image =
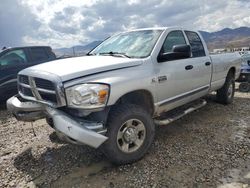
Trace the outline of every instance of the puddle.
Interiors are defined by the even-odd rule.
[[[51,156],[51,152],[49,151],[45,154],[44,159],[45,161],[48,165],[53,166],[53,157]]]

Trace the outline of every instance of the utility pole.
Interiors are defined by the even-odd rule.
[[[77,56],[75,54],[75,49],[74,48],[76,47],[73,47],[73,56]]]

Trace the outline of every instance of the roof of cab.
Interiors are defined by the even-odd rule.
[[[183,30],[183,28],[181,27],[173,26],[171,27],[156,27],[142,28],[135,29],[129,30],[127,31],[133,31],[148,30],[166,30],[170,29],[173,30],[174,29]]]

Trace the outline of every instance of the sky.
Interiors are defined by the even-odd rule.
[[[115,33],[131,29],[147,27],[167,26],[178,26],[187,27],[192,29],[212,32],[220,30],[224,28],[235,28],[243,26],[250,27],[250,0],[155,0],[61,0],[1,0],[0,7],[0,48],[4,46],[43,45],[49,45],[54,48],[69,47],[76,45],[84,45],[96,40],[102,40]]]

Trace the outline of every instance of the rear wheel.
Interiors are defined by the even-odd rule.
[[[233,102],[233,100],[235,92],[235,83],[234,74],[231,72],[229,72],[226,78],[226,80],[222,88],[218,90],[217,91],[217,101],[220,103],[225,104],[229,104]]]
[[[146,153],[151,145],[153,141],[155,131],[155,127],[152,119],[150,115],[147,111],[143,109],[139,106],[132,104],[123,104],[117,106],[113,108],[108,119],[107,126],[107,134],[108,140],[104,143],[103,148],[104,153],[111,162],[118,165],[130,163],[134,162],[142,158]]]
[[[244,82],[240,84],[239,87],[239,91],[244,92],[249,92],[250,90],[250,83]]]

